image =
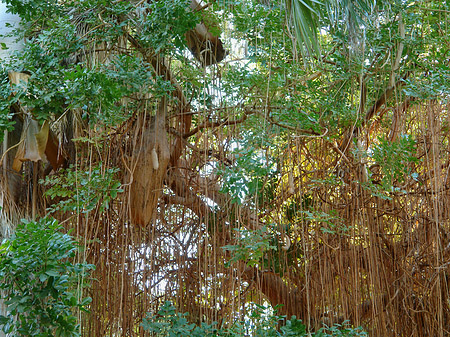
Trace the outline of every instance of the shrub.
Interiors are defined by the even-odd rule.
[[[0,247],[0,287],[6,308],[6,316],[0,315],[0,325],[5,333],[10,333],[14,336],[79,336],[79,326],[75,315],[77,309],[84,310],[86,305],[91,301],[90,297],[82,299],[77,291],[77,285],[94,266],[84,263],[74,263],[78,247],[71,235],[60,232],[62,228],[55,219],[45,218],[35,222],[24,222],[19,225],[14,235],[2,243]]]

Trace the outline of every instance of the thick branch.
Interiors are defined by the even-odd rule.
[[[395,83],[395,85],[388,88],[382,94],[366,113],[363,121],[362,122],[361,128],[365,127],[374,116],[378,113],[380,109],[392,96],[395,90],[400,87],[404,85],[404,80],[409,76],[410,72],[407,72],[400,80]],[[340,143],[339,148],[342,153],[346,153],[351,140],[354,135],[354,131],[356,130],[352,127],[345,132],[342,140]]]
[[[410,73],[408,71],[403,77],[392,86],[386,89],[385,91],[373,105],[367,112],[365,116],[365,118],[363,122],[363,126],[367,124],[379,110],[381,106],[385,104],[387,100],[391,98],[395,90],[396,89],[400,87],[404,84],[404,80],[408,77]]]
[[[168,132],[173,135],[183,140],[184,145],[203,157],[204,157],[205,154],[216,159],[225,165],[229,166],[233,164],[233,160],[232,160],[228,158],[222,153],[216,151],[212,149],[199,149],[197,146],[193,145],[186,140],[184,136],[179,134],[175,129],[171,128],[169,128]]]
[[[273,307],[281,305],[277,314],[286,315],[288,319],[294,315],[299,319],[301,319],[306,323],[307,313],[306,298],[304,293],[293,287],[288,286],[280,276],[270,271],[261,271],[255,268],[249,268],[244,271],[243,275],[246,280],[250,282],[256,282],[257,287],[267,298]]]
[[[192,120],[192,114],[190,113],[191,107],[183,93],[183,90],[163,61],[164,60],[160,58],[152,51],[150,51],[143,47],[137,39],[127,32],[125,32],[126,37],[130,44],[144,56],[148,63],[152,64],[156,74],[163,77],[163,79],[170,82],[175,89],[172,93],[172,96],[178,100],[179,104],[179,132],[183,134],[187,133],[190,129]],[[170,161],[171,166],[175,166],[184,148],[181,140],[177,138],[175,145],[171,150]]]
[[[201,124],[193,129],[187,133],[183,134],[182,138],[186,139],[195,134],[201,130],[205,128],[215,128],[225,126],[236,125],[244,122],[247,118],[247,116],[256,113],[256,111],[246,111],[243,117],[239,119],[235,120],[226,120],[219,122],[215,122],[207,121]]]

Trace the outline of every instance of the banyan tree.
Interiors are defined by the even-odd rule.
[[[280,315],[276,328],[281,333],[286,322],[296,317],[308,332],[338,324],[351,330],[360,327],[371,336],[449,336],[450,317],[449,274],[450,258],[449,160],[449,4],[441,1],[349,1],[255,0],[202,2],[182,0],[38,0],[34,1],[4,0],[0,7],[7,16],[0,18],[1,76],[1,238],[8,239],[21,219],[56,218],[82,246],[76,258],[97,267],[78,287],[93,300],[79,315],[79,333],[84,336],[150,336],[145,322],[169,302],[193,324],[209,323],[221,330],[256,320],[252,308],[268,308],[267,315]],[[258,327],[248,325],[241,335],[257,335]]]

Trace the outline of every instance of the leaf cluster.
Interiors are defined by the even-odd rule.
[[[17,14],[26,21],[30,21],[35,20],[43,16],[44,13],[49,16],[54,13],[58,13],[61,9],[61,7],[58,0],[35,0],[31,1],[15,0],[4,0],[4,2],[9,5],[9,9],[11,13]]]
[[[5,333],[10,333],[14,336],[37,336],[42,337],[65,336],[79,336],[77,321],[74,310],[78,309],[85,310],[86,305],[92,300],[88,297],[82,300],[76,290],[76,286],[80,278],[86,277],[89,270],[94,269],[93,265],[73,262],[78,250],[77,244],[71,236],[62,232],[62,228],[55,219],[45,218],[35,222],[24,222],[19,225],[14,235],[9,239],[4,241],[0,247],[0,286],[6,306],[7,316],[0,316],[0,325]]]
[[[185,33],[194,28],[196,24],[200,21],[199,15],[189,10],[189,5],[190,1],[184,0],[174,0],[170,1],[159,1],[149,2],[145,5],[143,10],[151,13],[150,15],[142,16],[138,24],[139,28],[138,35],[139,40],[146,46],[151,47],[157,53],[167,54],[172,48],[182,48],[185,43]]]
[[[87,213],[98,207],[100,211],[109,208],[110,203],[122,192],[121,183],[114,178],[119,169],[111,168],[103,170],[101,165],[95,167],[90,171],[76,171],[73,167],[63,170],[57,175],[47,176],[45,180],[40,182],[45,186],[49,186],[49,189],[44,194],[52,199],[59,199],[58,202],[50,207],[50,211],[77,212]]]
[[[255,304],[255,308],[248,318],[244,321],[234,323],[231,328],[222,328],[218,326],[216,321],[209,324],[203,322],[199,325],[190,322],[186,319],[187,313],[182,314],[176,312],[176,309],[171,302],[166,301],[161,307],[157,314],[148,313],[142,324],[143,328],[147,331],[158,337],[195,336],[199,337],[208,336],[226,336],[230,337],[245,336],[271,337],[284,336],[293,336],[329,337],[333,336],[348,337],[363,337],[368,335],[360,327],[356,328],[351,327],[346,323],[329,327],[325,326],[314,333],[308,332],[306,326],[294,316],[290,319],[286,321],[286,317],[273,314],[267,314],[267,308],[261,305]]]
[[[416,147],[416,142],[410,135],[401,135],[399,138],[392,142],[384,137],[382,136],[378,138],[379,143],[373,150],[373,157],[377,164],[380,166],[382,174],[381,186],[388,191],[393,188],[393,185],[403,183],[406,179],[408,177],[413,174],[410,164],[419,162],[418,160],[414,155]]]
[[[272,177],[276,173],[275,160],[264,150],[260,147],[269,147],[273,146],[272,140],[266,138],[264,132],[258,132],[256,123],[253,129],[246,134],[236,147],[233,152],[235,159],[233,166],[226,166],[218,170],[218,174],[222,176],[223,180],[222,188],[221,192],[229,194],[232,198],[232,202],[240,204],[258,195],[262,196],[264,184],[268,177]]]
[[[268,251],[278,249],[275,245],[271,244],[271,235],[268,230],[267,226],[265,226],[253,231],[242,228],[235,228],[238,238],[237,237],[238,244],[234,245],[226,245],[221,248],[230,252],[232,257],[225,265],[229,266],[233,263],[239,261],[245,261],[249,266],[253,266],[257,265]]]

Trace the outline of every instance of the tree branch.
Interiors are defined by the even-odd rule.
[[[148,63],[152,65],[157,75],[162,76],[164,80],[169,81],[175,89],[172,93],[172,96],[178,100],[179,108],[179,132],[183,134],[189,132],[192,120],[191,107],[186,98],[181,87],[161,58],[151,50],[145,49],[137,39],[127,32],[125,32],[125,36],[132,46],[141,53]],[[184,148],[181,140],[177,138],[175,145],[171,150],[170,161],[171,166],[175,166]]]
[[[186,139],[190,137],[198,132],[203,129],[208,128],[215,128],[225,126],[236,125],[244,122],[247,118],[247,116],[256,113],[256,111],[251,111],[249,110],[244,112],[244,116],[242,118],[235,120],[226,120],[218,122],[213,122],[207,121],[201,124],[190,131],[182,135],[183,138]]]
[[[402,86],[403,86],[404,82],[406,79],[410,74],[410,72],[407,72],[403,77],[392,86],[386,89],[384,92],[372,106],[366,113],[365,117],[363,121],[363,126],[365,126],[369,121],[378,112],[382,105],[386,103],[387,100],[391,98],[391,97],[394,92],[394,90]]]

